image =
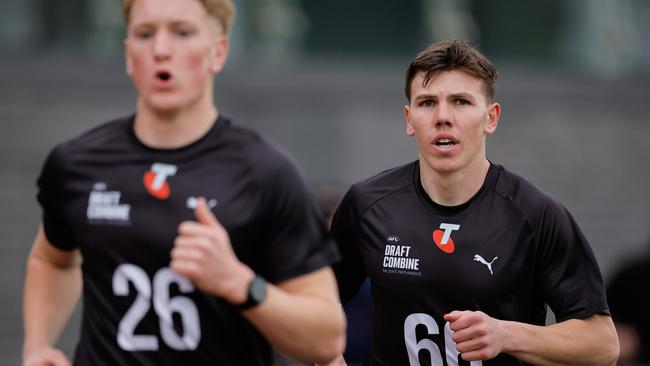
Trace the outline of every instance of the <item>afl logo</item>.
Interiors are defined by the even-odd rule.
[[[387,237],[387,241],[390,243],[395,243],[399,242],[400,239],[399,236],[394,235],[390,235]]]
[[[174,165],[155,163],[151,167],[151,169],[144,174],[143,181],[145,187],[152,196],[160,200],[165,200],[170,196],[171,190],[167,178],[176,174],[178,168]]]

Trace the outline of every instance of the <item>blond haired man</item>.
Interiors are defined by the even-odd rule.
[[[128,32],[125,44],[126,68],[138,93],[135,115],[102,125],[53,149],[40,174],[38,199],[44,214],[28,259],[24,304],[23,365],[67,365],[71,363],[53,345],[78,299],[83,294],[82,329],[74,360],[77,365],[270,365],[272,345],[297,360],[326,363],[343,350],[345,325],[330,264],[337,259],[337,251],[327,238],[319,216],[295,168],[278,151],[253,132],[237,126],[220,113],[213,101],[214,76],[222,71],[228,54],[228,34],[235,9],[229,0],[123,0]]]

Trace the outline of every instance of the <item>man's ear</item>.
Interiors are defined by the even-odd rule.
[[[497,127],[501,112],[501,108],[499,103],[494,102],[489,106],[488,111],[487,122],[485,128],[486,134],[490,134],[494,133]]]
[[[414,136],[415,132],[412,125],[410,115],[410,106],[405,104],[404,108],[404,112],[406,127],[406,134],[409,136]]]
[[[227,35],[220,35],[215,39],[215,43],[212,52],[211,62],[210,69],[213,74],[217,74],[221,72],[225,65],[228,56],[229,50],[229,41]]]
[[[127,75],[132,76],[132,63],[129,50],[128,43],[128,39],[125,39],[123,43],[125,61],[126,71]]]

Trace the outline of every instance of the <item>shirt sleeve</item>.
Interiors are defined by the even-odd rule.
[[[361,216],[357,207],[354,196],[354,188],[352,188],[346,194],[334,215],[331,230],[338,247],[341,254],[341,260],[333,266],[340,292],[341,301],[345,302],[353,298],[358,292],[366,278],[366,274],[362,258],[360,247],[359,225]]]
[[[37,199],[42,209],[42,221],[46,237],[51,244],[56,247],[63,250],[75,250],[77,246],[63,212],[65,193],[62,188],[64,184],[62,180],[65,176],[63,155],[61,149],[57,148],[51,152],[46,160],[39,177],[37,181],[38,190]]]
[[[270,241],[266,251],[266,261],[265,275],[268,280],[275,283],[308,273],[329,265],[338,260],[338,253],[325,227],[325,222],[299,174],[293,165],[288,160],[280,159],[274,169],[270,170],[263,182],[262,210],[265,224],[265,240]]]
[[[540,248],[539,264],[541,268],[541,281],[546,300],[556,317],[558,322],[572,318],[584,319],[596,314],[609,314],[603,278],[592,250],[587,240],[570,214],[563,206],[551,201],[543,210],[537,232]]]

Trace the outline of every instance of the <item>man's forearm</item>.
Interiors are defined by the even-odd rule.
[[[598,315],[584,320],[573,319],[547,326],[536,326],[514,322],[505,322],[512,339],[512,350],[505,350],[513,356],[527,363],[543,366],[548,365],[601,365],[605,366],[614,365],[618,356],[618,342],[615,329],[610,317],[602,315]]]
[[[331,281],[323,280],[312,284],[313,288],[325,286],[326,292],[322,288],[313,292],[292,292],[269,284],[267,290],[268,296],[262,304],[243,313],[265,336],[270,342],[282,352],[295,359],[308,362],[327,363],[344,351],[345,343],[345,318],[342,308],[336,300],[336,288],[331,271],[325,274],[321,273],[315,276],[332,276]],[[332,291],[331,298],[322,294]]]
[[[79,266],[75,266],[64,268],[56,266],[41,259],[30,256],[27,263],[27,270],[25,283],[23,308],[24,314],[24,335],[23,356],[37,349],[54,343],[65,326],[79,298],[81,291],[81,272]]]

